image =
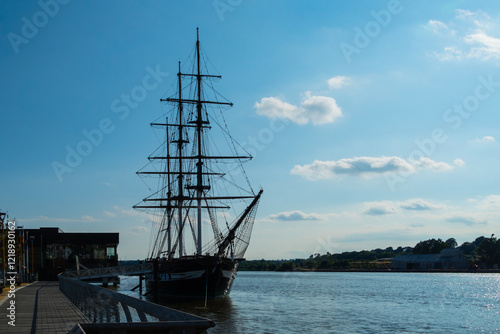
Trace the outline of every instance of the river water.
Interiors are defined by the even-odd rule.
[[[171,307],[214,320],[218,325],[208,333],[418,333],[500,333],[500,274],[403,273],[301,272],[239,272],[229,298],[208,301],[208,306],[204,307],[204,301],[166,305]],[[138,292],[126,292],[137,284],[138,278],[122,277],[121,292],[137,297]]]

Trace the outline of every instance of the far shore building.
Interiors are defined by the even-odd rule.
[[[443,249],[439,254],[428,254],[406,255],[399,255],[392,259],[391,268],[394,270],[406,271],[407,270],[454,270],[468,269],[468,261],[465,257],[463,250],[456,248]]]
[[[119,233],[79,233],[74,232],[66,233],[56,227],[42,227],[38,229],[28,229],[16,228],[16,238],[19,248],[16,252],[18,263],[18,271],[21,275],[25,275],[30,279],[35,275],[41,280],[57,280],[57,275],[66,270],[75,270],[78,261],[80,265],[90,268],[117,266],[118,262],[117,248],[119,241]]]

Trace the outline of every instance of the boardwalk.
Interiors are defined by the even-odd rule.
[[[46,334],[67,333],[77,323],[87,323],[89,322],[77,308],[60,292],[58,282],[38,282],[25,287],[15,293],[15,298],[5,298],[0,301],[0,333],[37,333]],[[8,310],[10,300],[15,300],[15,327],[9,325]]]

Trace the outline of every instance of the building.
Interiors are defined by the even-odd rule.
[[[21,253],[18,250],[18,259],[22,259],[20,263],[22,268],[21,273],[38,275],[38,280],[57,280],[57,275],[63,271],[76,269],[77,260],[82,265],[88,268],[105,267],[118,265],[117,247],[119,242],[119,233],[66,233],[56,227],[43,227],[39,229],[25,229],[17,228],[16,231],[18,235],[18,244],[23,245]]]
[[[428,254],[406,255],[399,255],[392,259],[391,266],[392,270],[399,270],[403,271],[408,270],[432,270],[455,269],[468,269],[468,260],[465,258],[463,250],[456,248],[443,249],[439,254]]]

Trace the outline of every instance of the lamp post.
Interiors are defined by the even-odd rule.
[[[30,236],[29,238],[31,242],[32,257],[31,260],[31,279],[33,282],[34,276],[34,255],[33,242],[35,238],[34,236]]]
[[[19,257],[18,261],[19,265],[18,266],[19,270],[18,274],[20,278],[20,283],[24,282],[25,280],[25,269],[26,269],[24,265],[25,258],[24,253],[24,226],[16,226],[17,231],[18,229],[19,241]]]
[[[4,222],[6,217],[6,213],[2,212],[0,212],[0,222],[2,230],[2,236],[1,234],[2,240],[2,267],[3,285],[5,288],[6,284],[6,258],[5,239],[5,235]]]
[[[29,262],[29,251],[28,246],[29,248],[29,241],[28,243],[29,237],[29,231],[25,231],[25,237],[23,233],[23,249],[25,256],[24,255],[25,282],[28,282],[28,278],[30,273]]]

